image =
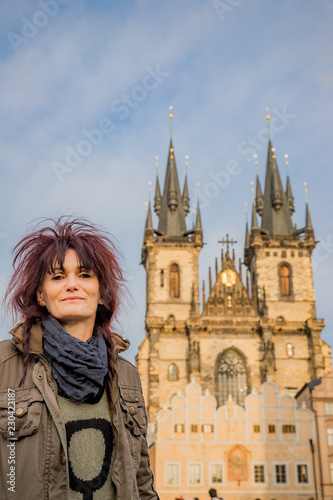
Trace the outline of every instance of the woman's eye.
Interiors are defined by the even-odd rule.
[[[64,277],[61,275],[56,275],[52,277],[53,282],[54,281],[60,280]]]
[[[82,278],[91,278],[91,275],[88,273],[83,273],[79,276]]]

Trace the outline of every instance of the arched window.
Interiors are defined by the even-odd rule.
[[[170,297],[173,298],[179,298],[180,296],[180,285],[179,272],[179,268],[178,264],[173,264],[171,265],[170,274]]]
[[[172,381],[178,380],[178,369],[177,365],[173,363],[173,364],[170,365],[168,369],[168,378],[171,382]]]
[[[284,296],[289,296],[291,295],[290,284],[290,268],[286,265],[285,264],[280,267],[280,277],[281,295]]]
[[[220,406],[228,400],[230,395],[235,404],[244,405],[244,400],[248,393],[247,375],[246,364],[244,358],[239,353],[232,349],[229,349],[218,358],[217,365],[217,398]]]

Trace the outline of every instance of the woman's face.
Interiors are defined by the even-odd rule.
[[[37,299],[39,304],[46,306],[49,313],[63,325],[68,322],[79,321],[95,320],[97,307],[101,302],[98,277],[91,270],[83,269],[80,265],[77,254],[74,249],[69,249],[66,253],[63,266],[64,270],[56,268],[53,274],[46,274],[44,281],[37,292]]]

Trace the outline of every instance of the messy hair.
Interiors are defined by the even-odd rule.
[[[72,248],[77,254],[80,265],[85,269],[93,271],[99,280],[100,294],[103,305],[98,307],[95,322],[95,327],[100,329],[107,345],[109,367],[107,385],[111,403],[111,387],[114,370],[114,347],[110,328],[112,323],[116,318],[119,307],[120,299],[124,289],[124,276],[119,264],[120,255],[107,232],[98,228],[87,220],[62,217],[57,220],[49,219],[43,219],[34,230],[21,239],[13,251],[14,256],[13,265],[14,271],[5,295],[5,304],[11,307],[14,315],[19,316],[22,322],[23,354],[23,375],[20,385],[24,382],[26,376],[29,357],[29,346],[30,330],[33,324],[49,316],[46,308],[37,303],[37,291],[41,286],[47,273],[53,273],[55,267],[63,268],[66,252]]]

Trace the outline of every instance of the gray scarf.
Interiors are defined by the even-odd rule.
[[[94,403],[98,401],[102,395],[104,390],[104,380],[108,370],[108,364],[107,347],[101,332],[99,331],[85,342],[78,339],[67,333],[65,330],[55,318],[51,317],[49,319],[42,321],[44,354],[52,369],[52,374],[58,386],[58,391],[59,395],[78,402]]]

